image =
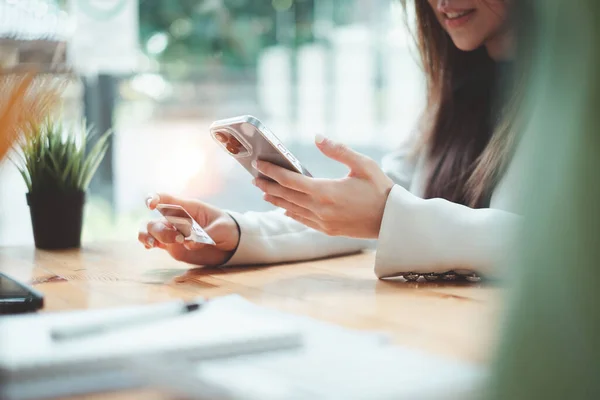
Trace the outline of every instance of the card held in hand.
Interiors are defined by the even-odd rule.
[[[198,243],[213,245],[215,245],[214,241],[196,221],[191,216],[183,207],[177,205],[165,204],[159,204],[156,208],[165,218],[169,222],[188,240]]]

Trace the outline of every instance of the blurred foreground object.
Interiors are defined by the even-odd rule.
[[[64,13],[55,1],[40,2],[29,0],[10,1],[0,0],[0,164],[7,155],[17,137],[27,125],[40,123],[61,101],[61,97],[66,86],[66,76],[71,73],[66,64],[66,46],[69,32],[68,15]]]
[[[600,177],[600,24],[600,3],[596,0],[539,0],[531,2],[515,2],[524,28],[528,33],[518,41],[533,39],[534,71],[530,85],[529,111],[532,117],[528,132],[532,138],[531,165],[525,191],[526,217],[520,259],[516,266],[518,279],[508,305],[508,318],[494,371],[491,399],[600,399],[600,310]]]
[[[32,71],[21,72],[0,70],[0,163],[8,153],[18,136],[24,132],[25,127],[40,123],[59,103],[61,94],[64,87],[62,80],[54,78],[42,78]]]

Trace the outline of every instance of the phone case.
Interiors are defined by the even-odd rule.
[[[156,208],[165,218],[169,222],[188,240],[190,240],[199,243],[215,245],[214,241],[198,223],[187,212],[183,207],[177,205],[165,204],[159,204]]]
[[[250,115],[247,115],[216,121],[210,127],[211,135],[216,142],[254,176],[269,179],[257,171],[252,165],[253,161],[267,161],[292,171],[311,177],[312,176],[297,159],[269,129],[256,118]]]

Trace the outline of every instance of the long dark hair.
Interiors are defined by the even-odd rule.
[[[421,147],[427,150],[428,177],[424,198],[442,198],[475,208],[488,207],[491,193],[504,172],[515,148],[514,119],[517,106],[516,96],[498,93],[500,75],[496,63],[489,57],[484,47],[467,53],[458,49],[441,25],[427,0],[414,0],[417,27],[416,38],[427,83],[427,107],[423,118]],[[403,5],[407,7],[407,0],[402,0]]]

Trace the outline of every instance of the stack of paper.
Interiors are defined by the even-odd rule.
[[[124,308],[116,310],[102,310],[8,317],[0,319],[0,377],[3,381],[0,387],[0,398],[32,398],[52,396],[56,393],[65,394],[73,387],[81,386],[82,390],[90,390],[92,386],[104,389],[120,388],[139,384],[138,379],[113,372],[127,370],[130,364],[142,360],[158,360],[165,364],[196,360],[219,358],[300,346],[302,338],[298,329],[290,324],[283,325],[272,319],[247,314],[243,311],[210,300],[200,310],[112,331],[59,341],[52,338],[51,333],[59,328],[80,326],[101,321],[114,322],[137,318],[142,314],[149,315],[163,313],[167,307],[181,307],[179,303],[172,303]],[[38,385],[42,392],[35,392]]]
[[[58,345],[50,340],[48,333],[51,326],[61,323],[129,315],[139,315],[141,307],[109,311],[92,311],[16,318],[0,320],[0,371],[12,374],[11,383],[0,387],[0,399],[26,399],[58,397],[63,395],[140,386],[158,387],[194,398],[256,400],[319,399],[376,400],[405,398],[413,400],[446,399],[465,400],[479,398],[486,372],[483,368],[391,345],[384,335],[352,331],[305,317],[296,316],[262,308],[234,295],[212,300],[205,310],[168,321]]]
[[[435,356],[418,351],[390,345],[381,335],[353,331],[311,319],[277,312],[259,307],[236,295],[220,299],[221,306],[241,311],[248,315],[275,320],[298,327],[304,336],[304,346],[289,351],[243,356],[225,360],[206,361],[178,369],[146,368],[148,375],[169,388],[193,396],[199,394],[201,389],[193,383],[196,378],[203,385],[210,384],[219,387],[228,394],[228,398],[272,400],[279,399],[327,399],[368,400],[404,398],[414,400],[444,399],[463,400],[480,398],[486,372],[482,367]]]

